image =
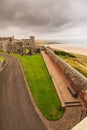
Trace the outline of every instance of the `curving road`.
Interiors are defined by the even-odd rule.
[[[39,117],[34,108],[31,102],[26,86],[21,69],[19,64],[16,58],[11,56],[4,56],[6,57],[8,61],[8,65],[7,66],[4,70],[0,72],[0,130],[47,130],[47,129]]]

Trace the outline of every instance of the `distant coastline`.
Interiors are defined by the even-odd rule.
[[[57,49],[62,50],[68,52],[75,53],[83,55],[86,55],[87,57],[87,47],[82,46],[84,47],[78,46],[76,46],[73,44],[74,45],[61,43],[57,43],[49,44],[49,43],[46,45],[44,46],[48,46],[54,49]]]
[[[64,44],[68,45],[66,44],[78,47],[87,47],[87,39],[70,39],[72,40],[60,39],[62,40],[58,39],[60,40],[47,40],[48,43],[53,44]]]

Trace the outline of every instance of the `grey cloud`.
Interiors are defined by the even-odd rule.
[[[21,0],[17,1],[18,0],[8,0],[10,1],[5,0],[1,0],[0,3],[0,27],[17,26],[20,28],[23,27],[25,28],[34,26],[40,28],[48,28],[48,29],[52,28],[52,29],[63,25],[71,20],[69,16],[71,12],[69,11],[71,10],[70,7],[68,0],[64,2],[64,0],[50,0],[46,1],[40,0],[24,0],[26,1]]]
[[[81,13],[77,10],[73,8],[75,4],[75,1],[80,4],[81,0],[73,0],[71,3],[71,0],[46,0],[48,1],[42,0],[7,0],[0,0],[0,28],[8,28],[13,26],[19,28],[28,29],[28,28],[34,31],[41,32],[45,31],[50,32],[52,32],[56,30],[60,30],[60,28],[64,29],[64,25],[66,28],[66,25],[73,26],[73,24],[74,24],[79,21],[80,16],[77,14],[80,14]],[[84,0],[83,0],[84,2],[86,1]]]

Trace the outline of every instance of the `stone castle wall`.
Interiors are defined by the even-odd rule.
[[[86,78],[72,67],[63,60],[56,55],[51,49],[47,48],[45,48],[46,53],[50,54],[49,55],[56,63],[60,68],[67,78],[68,79],[76,86],[77,90],[81,90],[79,91],[83,90],[87,90],[87,78]]]
[[[4,41],[0,41],[0,51],[2,51],[6,52],[8,48],[9,40],[2,40]]]

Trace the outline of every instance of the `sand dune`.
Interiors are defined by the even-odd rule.
[[[87,55],[87,47],[80,47],[72,45],[66,44],[48,44],[50,45],[46,45],[44,46],[48,46],[52,48],[57,49],[63,50],[69,52],[80,54],[85,55]]]

